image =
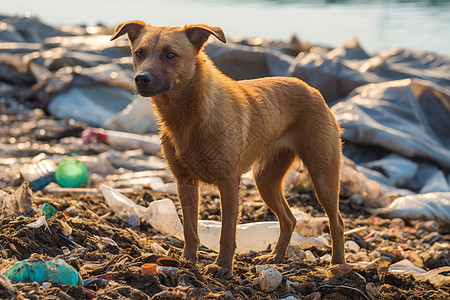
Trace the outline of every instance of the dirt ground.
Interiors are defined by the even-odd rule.
[[[372,216],[366,213],[363,206],[341,198],[340,208],[345,220],[346,230],[362,229],[346,236],[346,241],[353,241],[361,248],[354,253],[347,251],[347,259],[354,271],[328,278],[326,254],[331,254],[330,250],[309,249],[314,256],[313,260],[301,259],[290,255],[282,264],[274,265],[282,274],[282,282],[272,293],[263,292],[255,279],[259,277],[253,258],[261,253],[252,252],[235,257],[234,276],[229,280],[218,280],[204,273],[206,265],[213,262],[217,253],[200,246],[198,265],[194,265],[181,259],[183,243],[175,238],[163,236],[145,222],[134,229],[117,217],[106,204],[101,193],[46,193],[38,191],[33,194],[33,203],[39,208],[45,203],[51,203],[56,209],[56,214],[47,219],[48,227],[32,228],[24,226],[37,220],[38,216],[30,217],[19,215],[0,217],[0,270],[4,271],[15,262],[34,257],[61,257],[77,270],[85,281],[85,286],[74,286],[53,284],[47,287],[34,283],[15,283],[12,290],[0,281],[0,298],[5,299],[220,299],[437,299],[450,299],[450,286],[435,286],[428,282],[416,281],[413,276],[388,273],[381,280],[377,265],[360,263],[373,261],[383,255],[391,258],[393,263],[407,258],[427,270],[450,265],[450,234],[430,232],[411,223],[397,225],[391,220]],[[0,142],[12,146],[1,150],[3,168],[7,166],[12,173],[0,175],[1,189],[7,192],[15,191],[21,183],[19,176],[14,176],[17,166],[9,165],[5,159],[9,157],[31,157],[41,152],[67,154],[73,150],[58,144],[59,136],[79,136],[83,125],[73,124],[62,126],[63,130],[52,130],[54,138],[44,139],[36,134],[37,116],[0,116]],[[242,210],[241,223],[276,220],[275,216],[263,204],[252,185],[242,185]],[[325,216],[312,192],[301,192],[293,190],[286,194],[289,204],[317,217]],[[212,189],[206,189],[202,194],[200,219],[221,220],[217,193]],[[171,198],[179,209],[179,202],[176,194],[155,192],[149,189],[142,189],[125,194],[129,198],[144,206],[157,199]],[[143,275],[140,268],[144,263],[160,263],[177,267],[177,271],[169,274]],[[101,152],[105,148],[99,147],[77,148],[78,154],[89,154]],[[377,233],[375,239],[367,239],[367,234],[373,230]],[[156,251],[154,242],[166,250],[166,254]],[[68,235],[63,223],[70,226],[72,232]],[[86,279],[97,278],[91,284],[86,284]],[[29,143],[23,148],[17,147],[18,143]],[[63,253],[64,246],[69,249],[71,253]],[[69,207],[70,213],[64,213]],[[164,257],[174,258],[159,260]]]

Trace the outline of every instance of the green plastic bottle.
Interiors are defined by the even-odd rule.
[[[88,169],[82,162],[72,158],[69,158],[59,163],[55,172],[55,180],[61,187],[72,188],[84,187],[88,187],[90,182],[89,177]]]

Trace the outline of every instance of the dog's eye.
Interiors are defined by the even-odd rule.
[[[176,55],[174,53],[170,52],[165,56],[169,59],[171,59],[175,57]]]
[[[134,52],[134,54],[136,58],[142,58],[143,54],[142,55],[142,51],[138,50]]]

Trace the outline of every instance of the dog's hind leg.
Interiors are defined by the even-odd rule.
[[[282,261],[284,257],[294,229],[295,229],[296,221],[284,196],[282,185],[283,179],[295,158],[295,153],[287,149],[272,153],[274,154],[263,158],[253,166],[254,179],[259,192],[263,200],[266,204],[274,213],[278,218],[280,226],[280,232],[278,240],[275,247],[271,253],[257,257],[256,261],[268,263],[278,263]]]
[[[331,264],[345,264],[344,249],[344,223],[339,210],[339,196],[340,174],[341,152],[341,144],[338,126],[334,124],[330,125],[329,122],[332,118],[324,118],[312,123],[315,126],[302,131],[302,136],[298,142],[299,156],[308,170],[315,188],[318,200],[329,218],[329,224],[332,241],[332,255]]]

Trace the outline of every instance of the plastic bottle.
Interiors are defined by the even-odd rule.
[[[98,142],[102,142],[111,145],[115,145],[123,147],[129,149],[142,149],[144,153],[154,155],[158,154],[161,150],[160,144],[158,140],[148,136],[125,132],[110,130],[106,130],[98,128],[86,128],[82,134],[82,138],[85,143]]]
[[[72,158],[64,160],[58,164],[54,176],[56,182],[62,187],[69,188],[88,187],[90,182],[89,177],[88,169],[82,162]]]
[[[20,172],[21,176],[30,183],[30,187],[35,191],[39,190],[43,188],[51,182],[54,181],[54,173],[57,167],[56,163],[52,160],[48,159],[43,159],[41,158],[46,156],[41,154],[35,157],[36,160],[42,159],[32,164],[28,164],[21,167]]]
[[[183,234],[181,221],[178,216],[175,205],[171,199],[162,199],[151,202],[148,207],[144,207],[135,203],[119,192],[108,186],[102,184],[100,187],[102,192],[109,207],[118,215],[131,226],[135,227],[139,225],[141,219],[143,219],[161,233],[166,235],[173,236],[183,241]]]
[[[132,222],[136,219],[143,219],[162,234],[175,237],[181,240],[184,240],[182,225],[177,213],[176,207],[171,199],[164,199],[151,202],[148,208],[138,205],[117,191],[103,184],[100,187],[107,203],[110,208],[128,222],[131,226],[136,225]],[[246,253],[251,250],[256,251],[265,251],[270,245],[274,245],[278,239],[279,233],[279,223],[275,221],[271,222],[260,222],[241,224],[237,225],[237,244],[236,253]],[[209,220],[199,220],[198,225],[199,236],[201,244],[206,247],[215,251],[219,251],[219,242],[221,230],[221,222]],[[305,237],[294,231],[291,238],[291,244],[296,245],[303,249],[313,247],[324,249],[329,247],[329,242],[325,236],[313,237]],[[301,214],[297,216],[298,222],[302,222],[307,218],[314,219],[306,214]]]

